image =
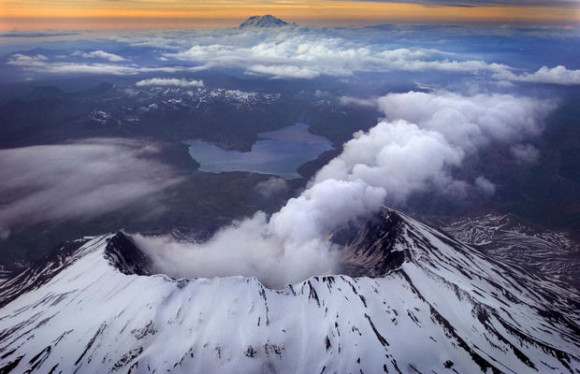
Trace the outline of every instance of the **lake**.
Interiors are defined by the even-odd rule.
[[[302,164],[315,159],[322,153],[332,149],[332,143],[326,138],[308,133],[308,124],[299,123],[279,130],[257,134],[260,139],[253,145],[250,152],[243,152],[232,150],[224,150],[215,144],[199,140],[190,140],[183,142],[189,146],[189,155],[200,164],[200,171],[213,172],[243,171],[277,175],[289,179],[299,178],[301,176],[296,171]]]

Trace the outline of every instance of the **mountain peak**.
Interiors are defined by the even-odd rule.
[[[246,19],[239,27],[243,29],[244,28],[255,28],[253,27],[261,28],[280,27],[289,25],[290,24],[282,20],[271,15],[266,15],[262,16],[252,16]]]

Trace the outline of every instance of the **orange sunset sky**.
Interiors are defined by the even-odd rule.
[[[426,0],[419,3],[382,1],[296,0],[267,0],[263,1],[247,0],[168,0],[162,1],[138,0],[0,0],[0,28],[5,30],[12,29],[31,29],[102,28],[131,27],[142,28],[191,26],[195,27],[234,26],[248,16],[259,14],[272,14],[285,20],[307,25],[346,25],[388,23],[461,23],[484,24],[523,24],[544,25],[577,28],[580,24],[580,0],[534,0],[524,1],[510,0],[489,2],[472,0],[443,5],[442,1]]]

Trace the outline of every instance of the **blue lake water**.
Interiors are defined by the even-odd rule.
[[[242,152],[231,150],[225,150],[214,144],[198,140],[190,140],[183,142],[189,146],[189,155],[200,164],[200,170],[206,172],[243,171],[277,175],[289,179],[301,177],[296,171],[302,164],[315,159],[322,153],[332,149],[332,143],[327,139],[321,136],[314,135],[308,132],[308,125],[301,123],[278,130],[258,134],[260,139],[253,145],[250,152]]]

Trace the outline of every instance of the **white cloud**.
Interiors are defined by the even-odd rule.
[[[387,117],[367,133],[358,132],[353,139],[345,144],[343,153],[321,169],[313,183],[334,178],[353,181],[361,180],[370,185],[387,189],[389,202],[403,204],[411,194],[435,188],[440,191],[459,193],[468,186],[467,181],[455,180],[449,171],[461,165],[465,157],[494,142],[517,142],[540,134],[543,129],[542,120],[555,105],[551,102],[546,102],[530,98],[499,94],[463,96],[446,92],[427,93],[410,92],[401,94],[391,94],[378,99],[378,105]],[[475,181],[476,186],[490,193],[492,184],[481,177]]]
[[[329,37],[322,32],[305,31],[301,29],[296,29],[263,34],[259,33],[245,38],[225,36],[213,39],[209,45],[197,44],[182,52],[168,54],[165,56],[184,61],[194,62],[209,67],[220,66],[242,68],[249,72],[265,74],[278,78],[296,78],[311,79],[321,75],[338,76],[347,76],[357,72],[420,71],[433,70],[475,73],[480,71],[501,72],[510,68],[500,64],[488,64],[482,61],[470,60],[464,61],[451,59],[454,55],[440,50],[420,48],[391,48],[368,41],[352,40],[339,37]]]
[[[372,98],[366,99],[347,96],[344,96],[340,97],[339,102],[342,105],[354,105],[366,107],[373,107],[373,108],[377,107],[377,100],[376,98]]]
[[[485,74],[500,81],[502,85],[507,86],[509,81],[516,81],[573,85],[580,84],[580,70],[568,70],[563,65],[552,68],[544,67],[533,73],[515,73],[515,68],[508,65],[469,58],[464,58],[460,55],[437,49],[420,47],[402,48],[391,41],[385,41],[375,34],[370,33],[363,36],[353,33],[346,36],[334,31],[297,28],[296,29],[274,30],[268,33],[257,31],[245,31],[225,32],[209,35],[192,40],[193,46],[175,53],[167,53],[165,57],[191,62],[208,67],[236,67],[251,73],[270,75],[275,78],[291,78],[312,79],[322,75],[342,77],[351,75],[357,72],[381,72],[404,71],[414,72],[435,71],[452,72],[468,74]]]
[[[107,60],[111,62],[117,62],[126,61],[126,59],[118,55],[110,53],[100,50],[94,50],[96,51],[88,52],[89,53],[77,52],[72,55],[79,55],[84,58],[94,58],[103,59]]]
[[[413,193],[425,190],[434,185],[442,190],[455,182],[448,172],[450,167],[460,165],[464,157],[464,151],[459,147],[452,146],[443,135],[437,132],[421,128],[417,125],[403,120],[397,120],[392,122],[382,121],[366,133],[360,132],[356,133],[353,139],[345,144],[342,154],[333,160],[319,171],[314,180],[314,184],[333,179],[352,181],[364,181],[367,185],[383,188],[388,192],[388,200],[392,203],[403,203]]]
[[[179,181],[171,168],[152,159],[159,151],[157,144],[150,144],[137,141],[120,139],[90,139],[76,143],[60,145],[46,145],[0,150],[0,193],[3,199],[3,206],[0,212],[0,231],[5,233],[37,223],[92,218],[105,213],[121,209],[128,204],[141,200],[148,195],[174,184]]]
[[[404,29],[389,32],[392,39],[371,31],[312,29],[298,27],[289,29],[271,30],[228,30],[200,32],[195,34],[171,33],[160,35],[150,35],[150,39],[118,39],[137,47],[154,47],[164,51],[176,50],[172,53],[165,53],[155,58],[166,63],[176,62],[190,66],[153,67],[130,65],[117,67],[105,64],[80,64],[62,61],[60,65],[21,54],[11,56],[10,64],[55,74],[75,73],[128,75],[146,71],[192,71],[219,67],[240,69],[249,74],[259,74],[278,79],[312,79],[322,76],[347,77],[359,72],[384,73],[400,71],[413,72],[444,72],[477,75],[494,80],[501,86],[508,87],[510,82],[530,82],[569,85],[580,85],[580,70],[569,70],[565,66],[543,67],[534,72],[518,72],[514,66],[482,60],[472,56],[453,53],[439,49],[426,48],[421,45],[402,48],[395,38],[406,37]],[[101,59],[117,63],[127,61],[124,57],[101,50],[74,53],[86,58]]]
[[[543,124],[542,120],[545,114],[555,107],[555,103],[551,101],[543,101],[527,97],[502,94],[463,96],[447,92],[431,93],[410,92],[402,94],[391,94],[379,99],[379,107],[390,120],[402,119],[412,123],[420,124],[424,129],[436,131],[444,136],[452,145],[461,145],[466,151],[472,151],[493,141],[499,141],[507,139],[511,141],[519,141],[525,138],[538,135],[543,131]]]
[[[167,78],[153,78],[142,80],[136,83],[136,86],[167,86],[190,87],[203,87],[204,84],[202,80],[191,80],[189,81],[185,79]]]
[[[21,54],[15,54],[10,56],[6,64],[17,66],[23,66],[27,67],[38,66],[44,66],[48,59],[44,55],[38,54],[33,56],[29,56]]]
[[[48,63],[37,69],[32,69],[40,72],[56,74],[94,74],[117,75],[133,75],[139,73],[140,69],[134,67],[130,67],[118,65],[105,64],[97,63],[93,64],[73,63]]]
[[[551,68],[544,66],[535,72],[531,73],[515,74],[510,71],[504,71],[498,72],[495,76],[496,78],[514,81],[525,82],[540,83],[564,85],[576,85],[580,84],[580,70],[569,70],[564,66],[561,65]]]
[[[318,77],[321,73],[315,69],[310,69],[310,68],[291,65],[253,65],[248,68],[248,71],[272,76],[274,78],[289,78],[310,79]]]

